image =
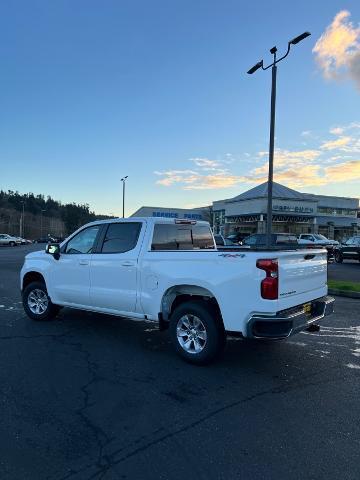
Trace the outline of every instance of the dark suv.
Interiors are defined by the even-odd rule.
[[[360,236],[353,236],[355,237],[350,237],[347,241],[336,247],[335,252],[335,262],[340,263],[347,259],[356,260],[360,261]]]
[[[272,242],[271,240],[272,245],[296,245],[298,244],[296,236],[292,234],[280,233],[273,233],[272,236]],[[243,239],[242,244],[244,246],[257,246],[261,247],[266,245],[266,234],[253,234]]]

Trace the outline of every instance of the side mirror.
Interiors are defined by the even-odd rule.
[[[46,253],[51,255],[53,256],[55,260],[59,260],[60,256],[60,245],[57,243],[50,243],[46,245],[46,250],[45,248]]]

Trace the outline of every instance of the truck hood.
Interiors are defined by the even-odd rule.
[[[47,253],[43,250],[39,250],[41,251],[36,251],[28,253],[25,257],[25,259],[29,259],[44,258],[44,257],[46,254]]]

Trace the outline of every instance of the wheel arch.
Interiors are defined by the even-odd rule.
[[[28,271],[24,276],[22,280],[22,290],[23,290],[31,283],[37,281],[43,282],[46,286],[46,283],[45,278],[42,273],[35,271]]]
[[[190,300],[202,300],[208,302],[218,313],[222,321],[220,306],[214,294],[207,288],[195,285],[187,284],[179,284],[168,288],[164,293],[161,302],[160,318],[167,323],[168,322],[173,311],[180,304]]]

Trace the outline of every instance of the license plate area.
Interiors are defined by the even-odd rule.
[[[304,313],[308,316],[311,316],[313,308],[313,304],[310,302],[303,304],[303,309]]]

